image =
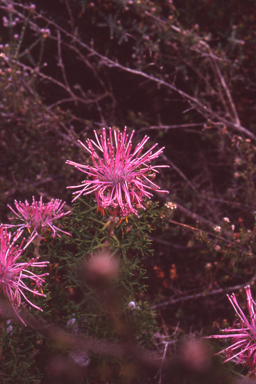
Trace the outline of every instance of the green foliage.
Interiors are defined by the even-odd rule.
[[[49,275],[45,278],[47,282],[44,291],[48,298],[41,298],[37,302],[44,310],[40,317],[44,321],[60,326],[72,334],[80,334],[103,340],[140,345],[146,348],[153,348],[152,336],[157,329],[154,314],[147,303],[137,300],[139,292],[145,291],[145,272],[141,265],[141,259],[152,252],[151,241],[146,237],[160,212],[155,203],[149,204],[149,208],[142,212],[140,219],[133,217],[114,222],[112,217],[107,213],[103,216],[94,205],[93,196],[86,199],[80,199],[75,203],[71,214],[63,219],[62,224],[72,235],[52,238],[50,234],[41,241],[40,252],[41,260],[49,260]],[[49,374],[49,355],[53,360],[59,356],[65,358],[70,352],[70,348],[64,344],[61,348],[45,335],[29,326],[25,328],[20,324],[11,323],[13,328],[11,332],[7,333],[7,324],[5,320],[3,331],[1,335],[2,349],[1,371],[6,380],[20,378],[20,382],[35,383]],[[95,382],[95,372],[107,372],[113,383],[134,380],[133,374],[128,380],[124,366],[129,362],[124,359],[96,353],[92,351],[87,353],[93,368],[89,375],[89,382]],[[109,282],[101,284],[101,279],[96,277],[96,281],[92,280],[92,273],[86,274],[89,263],[100,254],[107,254],[118,263],[118,274]],[[31,247],[22,258],[27,259],[31,252]],[[130,307],[129,302],[135,300],[135,308]],[[36,310],[31,309],[30,313],[39,316]],[[81,383],[88,383],[85,375]]]
[[[29,328],[25,328],[19,324],[9,323],[7,326],[6,322],[2,322],[1,341],[1,370],[2,382],[25,383],[39,383],[43,375],[41,369],[42,360],[46,357],[42,354],[45,347],[45,340],[41,333]],[[12,330],[8,329],[11,325]]]

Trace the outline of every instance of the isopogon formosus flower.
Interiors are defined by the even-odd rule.
[[[21,298],[23,297],[30,305],[39,310],[42,311],[42,309],[31,302],[25,295],[24,290],[31,292],[35,295],[44,296],[46,295],[38,291],[44,282],[43,276],[49,275],[46,273],[37,275],[28,269],[30,267],[40,268],[47,267],[48,261],[38,262],[36,258],[24,263],[17,262],[17,260],[32,241],[34,240],[36,233],[29,239],[25,246],[23,246],[25,239],[23,239],[20,245],[14,244],[22,234],[23,230],[18,230],[13,238],[10,232],[2,226],[0,226],[0,287],[5,296],[9,299],[15,312],[24,325],[26,325],[22,318],[18,315],[18,308],[21,304]],[[33,290],[28,287],[24,282],[23,279],[29,279],[33,281],[37,288]]]
[[[12,211],[23,223],[15,225],[6,225],[6,227],[19,227],[20,229],[27,228],[31,234],[34,232],[38,235],[43,232],[47,228],[53,231],[52,237],[55,237],[56,231],[59,231],[63,233],[71,236],[71,234],[62,230],[54,225],[53,222],[58,219],[70,213],[71,211],[66,212],[62,211],[62,209],[65,203],[60,200],[56,199],[52,199],[49,203],[44,204],[42,201],[42,195],[37,203],[33,195],[32,200],[31,206],[26,199],[25,203],[15,201],[14,203],[17,210],[17,213],[9,204],[8,206]],[[57,235],[59,238],[60,236],[58,233]]]
[[[227,295],[227,296],[233,307],[238,317],[233,326],[229,328],[222,330],[225,334],[221,335],[216,335],[205,337],[207,338],[226,339],[231,338],[232,344],[217,354],[224,353],[226,358],[225,362],[234,359],[237,364],[241,364],[248,367],[254,376],[256,373],[256,316],[255,311],[256,303],[252,298],[250,286],[246,286],[245,290],[247,298],[247,303],[249,314],[249,318],[247,318],[238,303],[234,292],[231,296]]]
[[[162,148],[153,153],[153,151],[157,144],[153,145],[148,151],[142,154],[143,149],[149,137],[145,136],[132,153],[132,138],[135,131],[132,132],[130,136],[126,132],[126,126],[123,133],[109,128],[109,139],[104,128],[99,138],[95,130],[94,131],[96,142],[90,139],[86,141],[87,146],[79,140],[80,145],[89,152],[92,158],[93,166],[81,164],[68,160],[66,163],[74,166],[82,172],[88,175],[88,179],[84,180],[79,186],[70,186],[67,188],[79,188],[79,190],[74,192],[75,196],[74,201],[83,194],[95,193],[97,205],[102,209],[113,208],[113,213],[123,216],[129,215],[133,213],[138,216],[136,207],[145,209],[143,203],[144,199],[153,196],[148,190],[156,190],[159,192],[168,193],[168,191],[161,190],[159,186],[153,183],[152,179],[158,171],[157,168],[169,167],[166,165],[161,165],[153,166],[150,164],[152,160],[157,158],[162,152],[164,148]],[[102,156],[96,152],[102,152]]]

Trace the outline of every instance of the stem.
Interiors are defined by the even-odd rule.
[[[42,238],[39,236],[37,236],[34,241],[35,246],[34,251],[35,254],[38,259],[40,256],[39,251],[40,243]]]

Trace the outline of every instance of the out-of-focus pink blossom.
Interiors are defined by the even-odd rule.
[[[247,366],[254,375],[256,374],[256,317],[255,313],[256,303],[252,298],[250,286],[246,286],[245,290],[247,298],[247,303],[249,314],[249,318],[247,318],[238,303],[234,292],[231,296],[227,295],[227,296],[233,307],[238,317],[233,326],[233,327],[228,328],[221,331],[226,334],[218,335],[214,335],[205,338],[226,339],[230,338],[232,343],[233,344],[218,353],[224,353],[226,358],[225,362],[233,360],[238,364],[242,364],[243,366]]]
[[[65,203],[60,200],[56,199],[52,199],[49,203],[44,204],[42,201],[42,195],[37,203],[33,195],[31,206],[26,199],[25,203],[15,201],[14,203],[17,210],[17,213],[9,204],[8,206],[12,211],[23,223],[15,225],[6,225],[6,227],[18,227],[21,229],[26,228],[32,233],[34,232],[38,235],[43,234],[46,228],[52,230],[52,237],[55,237],[56,231],[59,231],[63,233],[71,236],[71,234],[62,230],[54,225],[53,222],[58,219],[70,213],[72,211],[64,212],[62,209]],[[58,238],[61,235],[57,234]]]
[[[67,163],[74,166],[82,172],[88,175],[88,179],[84,180],[80,185],[67,187],[70,188],[80,188],[75,192],[76,196],[73,201],[82,195],[94,193],[99,207],[103,209],[112,208],[113,212],[121,216],[126,216],[133,213],[138,216],[137,208],[144,208],[143,203],[144,199],[153,196],[148,190],[156,190],[159,192],[168,193],[168,191],[161,190],[159,186],[152,181],[159,168],[168,167],[167,165],[162,165],[154,166],[150,164],[152,160],[157,158],[162,152],[164,148],[162,148],[153,153],[153,150],[158,144],[153,145],[146,153],[142,154],[143,148],[150,137],[145,136],[132,153],[132,139],[134,132],[129,136],[126,132],[126,126],[124,132],[120,132],[109,128],[109,137],[108,139],[105,128],[99,138],[97,134],[94,130],[96,141],[87,139],[87,146],[80,141],[79,142],[91,155],[93,166],[80,164],[68,160]],[[96,150],[103,153],[100,157]]]
[[[46,273],[37,275],[28,269],[30,267],[38,268],[47,267],[48,261],[39,262],[34,258],[27,262],[20,263],[16,262],[30,243],[34,240],[36,233],[29,239],[25,246],[23,246],[25,239],[23,239],[20,245],[14,244],[21,235],[23,231],[22,230],[18,230],[13,238],[11,234],[2,226],[0,226],[0,287],[5,296],[9,299],[17,315],[24,324],[26,324],[19,315],[18,312],[18,308],[21,304],[22,297],[33,307],[41,311],[43,310],[31,302],[25,295],[24,290],[31,292],[35,295],[42,296],[46,296],[38,290],[44,282],[43,276],[49,275]],[[33,290],[26,286],[23,279],[29,279],[33,281],[37,288]]]

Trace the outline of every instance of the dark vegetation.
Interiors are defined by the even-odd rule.
[[[256,279],[255,187],[256,175],[255,154],[256,144],[255,113],[256,81],[255,66],[256,44],[255,1],[187,0],[160,1],[134,0],[68,0],[36,1],[35,9],[22,1],[0,0],[0,13],[8,20],[1,26],[0,79],[0,222],[6,223],[10,214],[7,204],[13,204],[14,199],[21,200],[43,197],[45,202],[57,197],[67,202],[67,210],[71,205],[71,193],[65,186],[79,184],[83,178],[80,173],[64,163],[68,159],[82,163],[90,159],[77,141],[92,138],[94,129],[99,131],[104,127],[135,129],[134,146],[146,134],[150,136],[148,147],[157,142],[166,148],[158,160],[159,164],[169,164],[156,177],[161,188],[170,190],[169,196],[155,193],[151,204],[138,220],[133,216],[122,222],[114,231],[114,238],[105,225],[108,219],[94,209],[93,197],[79,200],[71,213],[62,223],[74,235],[72,240],[47,238],[41,249],[42,257],[50,261],[51,270],[46,288],[47,296],[41,328],[31,320],[26,330],[17,323],[12,336],[6,331],[6,320],[2,321],[1,383],[114,383],[125,382],[144,383],[233,382],[233,377],[246,376],[248,372],[230,363],[220,368],[220,357],[213,361],[207,372],[192,368],[187,362],[182,344],[201,336],[214,334],[234,321],[234,312],[225,295],[234,291],[246,312],[244,286],[250,283],[253,293]],[[118,259],[121,275],[113,285],[97,286],[85,283],[78,272],[83,259],[108,246]],[[73,366],[68,354],[74,346],[78,332],[95,340],[88,354],[91,363],[85,368]],[[46,324],[65,330],[70,319],[74,319],[80,331],[66,330],[74,338],[65,344],[65,336],[53,338]],[[209,352],[199,343],[192,355]],[[128,305],[132,300],[139,309],[131,310]],[[118,343],[119,356],[114,353],[113,343]],[[176,204],[176,209],[167,208],[168,201]],[[85,351],[86,339],[80,349]],[[137,343],[143,352],[137,352]]]

